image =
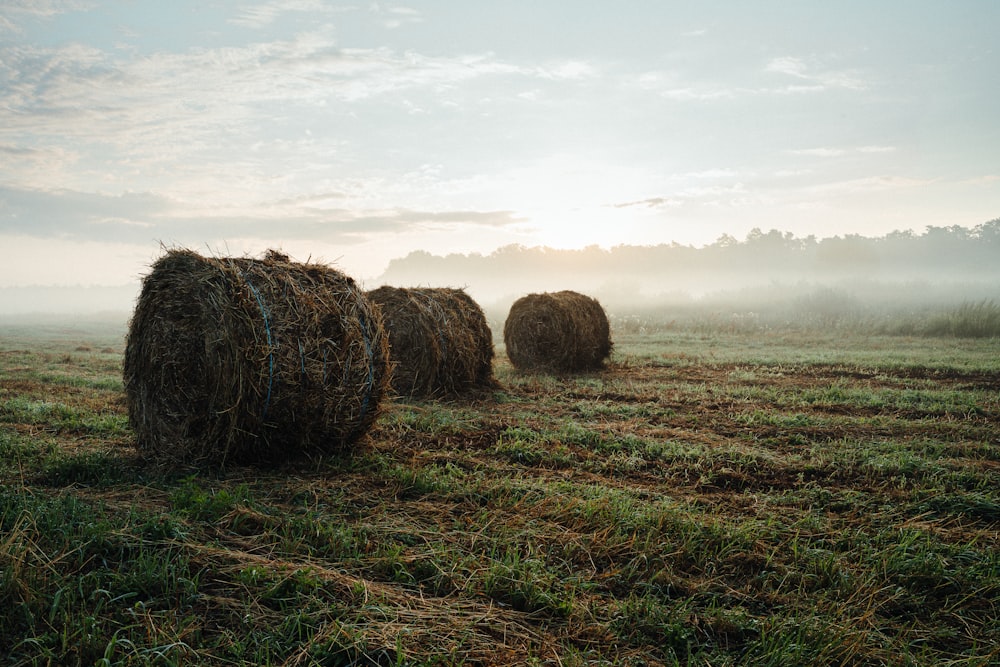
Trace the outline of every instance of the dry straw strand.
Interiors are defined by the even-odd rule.
[[[556,372],[573,372],[599,369],[610,355],[613,347],[608,319],[603,307],[596,299],[574,291],[565,290],[557,292],[532,294],[521,297],[512,304],[504,325],[504,339],[507,355],[514,367],[521,370],[538,370]]]
[[[417,397],[456,395],[495,386],[492,370],[493,350],[492,334],[482,309],[464,290],[453,288],[406,288],[383,286],[369,292],[368,297],[381,309],[390,342],[390,354],[394,368],[392,382],[394,391],[399,395]]]
[[[351,278],[325,265],[293,262],[285,255],[272,251],[261,258],[208,258],[186,249],[172,249],[154,263],[143,284],[127,335],[123,374],[129,418],[141,451],[167,463],[260,462],[343,451],[364,434],[376,419],[389,382],[388,344],[380,316]]]

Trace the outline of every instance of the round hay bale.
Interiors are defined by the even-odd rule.
[[[375,420],[389,381],[388,345],[381,317],[352,279],[324,265],[292,262],[286,256],[272,251],[263,258],[207,258],[187,249],[169,250],[145,277],[127,335],[123,375],[129,419],[140,450],[162,461],[172,463],[262,462],[344,450],[364,434]]]
[[[558,372],[572,372],[598,369],[611,354],[612,346],[608,318],[598,300],[576,292],[569,290],[550,293],[532,294],[521,297],[512,304],[504,325],[504,339],[507,355],[514,367],[521,370],[542,370]]]
[[[458,394],[480,388],[488,388],[496,385],[492,373],[493,348],[492,334],[482,309],[464,290],[451,288],[402,288],[383,286],[368,292],[368,298],[381,309],[390,344],[390,356],[393,364],[392,385],[396,394],[414,397]]]

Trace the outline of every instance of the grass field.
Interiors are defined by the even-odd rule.
[[[417,665],[430,664],[647,665],[1000,665],[1000,341],[790,333],[666,331],[617,336],[613,362],[601,373],[564,377],[516,373],[498,348],[498,391],[470,402],[398,402],[388,405],[372,433],[350,458],[292,462],[280,469],[162,470],[140,460],[133,447],[121,387],[122,328],[50,325],[0,328],[0,652],[11,665]]]

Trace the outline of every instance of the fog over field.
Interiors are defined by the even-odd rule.
[[[878,237],[850,236],[797,238],[789,232],[753,230],[743,241],[726,235],[703,247],[679,245],[592,247],[575,250],[510,245],[488,254],[469,253],[435,254],[419,250],[391,261],[381,276],[355,277],[366,290],[385,284],[396,286],[464,287],[488,312],[496,327],[512,301],[525,293],[570,289],[596,296],[611,315],[668,321],[693,312],[709,312],[724,316],[747,316],[761,310],[816,311],[826,315],[899,314],[954,307],[964,303],[1000,300],[1000,218],[973,227],[931,227],[920,233],[901,231]],[[21,319],[42,315],[128,317],[140,289],[139,282],[118,286],[0,288],[0,316]]]

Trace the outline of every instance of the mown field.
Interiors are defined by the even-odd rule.
[[[291,462],[278,469],[164,470],[138,458],[125,413],[121,374],[124,329],[53,325],[0,328],[0,651],[9,665],[509,665],[1000,665],[1000,341],[748,331],[616,333],[616,350],[605,372],[564,377],[517,373],[498,347],[496,392],[467,401],[392,402],[351,457]]]

